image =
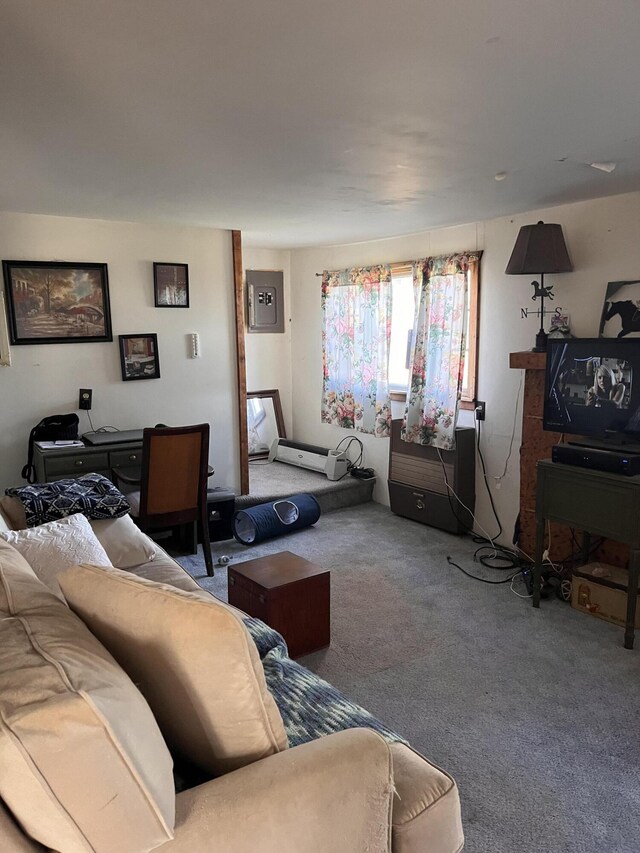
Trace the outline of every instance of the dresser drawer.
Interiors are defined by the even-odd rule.
[[[86,452],[76,455],[62,456],[45,458],[45,463],[47,478],[60,478],[66,476],[74,477],[79,476],[85,473],[101,471],[109,469],[108,453],[87,454]]]
[[[55,482],[59,480],[74,479],[83,474],[73,471],[75,472],[60,473],[47,476],[47,482]],[[91,473],[99,474],[110,480],[110,472],[107,470],[100,470],[94,471],[92,468],[91,471],[85,471],[84,474]]]
[[[137,449],[133,449],[114,451],[110,451],[110,462],[111,468],[121,468],[125,467],[129,468],[137,465],[141,465],[142,461],[142,448]]]
[[[419,489],[392,481],[388,481],[391,511],[396,514],[425,524],[443,529],[456,534],[464,533],[467,527],[470,529],[472,525],[472,518],[452,496],[450,501],[447,496],[425,489]]]

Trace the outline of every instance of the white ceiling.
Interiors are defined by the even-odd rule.
[[[261,0],[0,0],[0,210],[115,219],[161,221],[239,229],[253,245],[289,247],[373,239],[583,199],[640,189],[640,2],[632,0]],[[617,161],[611,175],[588,167],[592,161]],[[508,172],[503,182],[493,180],[497,172]]]

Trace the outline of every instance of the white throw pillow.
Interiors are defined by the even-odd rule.
[[[59,520],[50,522],[25,530],[0,532],[0,536],[14,547],[30,565],[38,578],[61,600],[65,601],[57,580],[57,575],[64,570],[76,564],[87,564],[112,567],[109,557],[92,530],[88,520],[82,514],[78,513]]]
[[[124,569],[131,568],[152,561],[156,555],[156,549],[153,542],[135,525],[130,516],[126,515],[116,519],[89,520],[92,529],[106,553],[113,566]]]

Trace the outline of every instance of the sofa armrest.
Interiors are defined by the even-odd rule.
[[[161,846],[162,853],[256,853],[281,853],[286,850],[301,853],[352,853],[365,850],[369,853],[387,853],[391,848],[391,812],[393,787],[391,757],[387,743],[372,730],[354,729],[331,735],[268,757],[177,795],[175,838]]]

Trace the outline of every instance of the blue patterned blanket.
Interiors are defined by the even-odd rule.
[[[288,657],[288,652],[284,637],[261,621],[252,617],[245,617],[244,621],[258,649],[263,666],[268,688],[275,700],[282,717],[290,746],[296,746],[329,734],[351,728],[366,727],[375,730],[388,741],[407,743],[404,739],[386,727],[366,710],[349,700],[337,689]]]
[[[130,507],[127,498],[105,477],[97,473],[90,473],[77,478],[64,479],[49,483],[38,483],[21,487],[6,488],[5,493],[20,500],[24,507],[28,527],[32,527],[69,516],[80,512],[90,519],[113,519],[128,514]]]

